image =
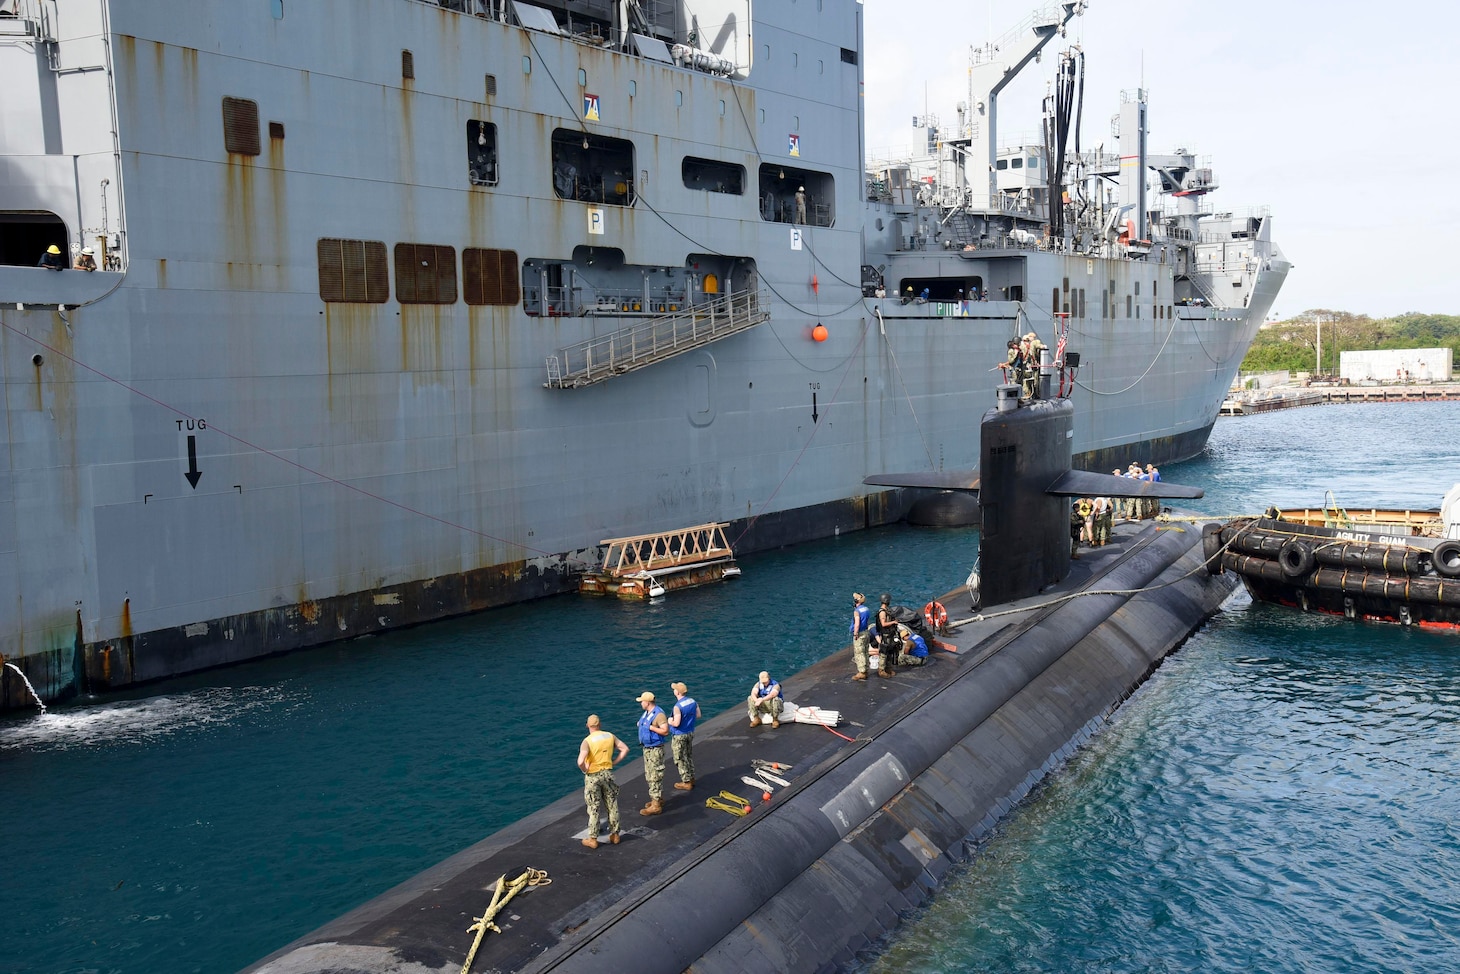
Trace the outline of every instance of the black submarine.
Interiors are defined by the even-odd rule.
[[[750,729],[738,709],[702,723],[694,744],[699,776],[691,792],[668,792],[665,814],[645,819],[633,812],[647,796],[639,761],[621,767],[622,843],[586,850],[583,797],[572,792],[246,969],[257,974],[495,971],[544,972],[816,972],[838,970],[872,949],[929,895],[995,823],[1105,722],[1125,698],[1236,588],[1233,575],[1211,573],[1198,526],[1141,522],[1118,525],[1112,543],[1071,561],[1068,498],[1085,494],[1197,498],[1199,489],[1071,470],[1074,405],[1047,395],[1052,364],[1045,360],[1040,391],[1021,402],[1018,386],[1003,386],[981,425],[981,474],[878,475],[871,484],[977,491],[983,512],[981,607],[943,632],[927,666],[899,670],[893,679],[853,682],[845,649],[782,681],[789,699],[841,712],[840,730],[795,723]],[[523,887],[477,944],[475,933],[499,885],[527,875],[552,882]],[[786,784],[756,795],[741,782],[757,761],[776,764]],[[740,818],[704,804],[722,790],[745,798],[751,811]],[[958,614],[969,602],[959,589],[941,600]]]

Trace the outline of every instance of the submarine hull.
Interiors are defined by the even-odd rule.
[[[577,843],[583,820],[582,797],[572,794],[249,968],[270,974],[322,971],[394,972],[459,970],[471,940],[462,932],[484,909],[498,875],[516,876],[524,863],[548,870],[555,884],[513,901],[514,920],[484,942],[473,969],[508,971],[821,971],[842,967],[897,925],[901,913],[924,901],[976,840],[1109,718],[1117,706],[1237,587],[1234,575],[1208,573],[1197,527],[1121,525],[1112,546],[1084,555],[1058,587],[963,624],[932,663],[883,682],[852,683],[850,659],[839,653],[782,682],[797,700],[842,711],[847,741],[810,725],[748,731],[738,710],[704,723],[695,743],[700,779],[686,796],[670,792],[664,816],[640,821],[632,811],[646,794],[637,762],[619,771],[627,831],[622,844],[588,852]],[[756,756],[791,763],[790,784],[739,820],[703,808],[703,797],[723,788],[746,793],[739,779]],[[952,592],[944,600],[956,614],[968,599]],[[1145,589],[1141,595],[1092,594]]]

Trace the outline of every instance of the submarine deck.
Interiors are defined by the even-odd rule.
[[[1091,589],[1153,544],[1163,531],[1183,530],[1149,522],[1118,523],[1108,547],[1082,550],[1066,579],[1041,595],[985,610],[999,617],[970,622],[939,638],[958,652],[932,651],[927,666],[898,669],[895,677],[856,681],[846,646],[781,682],[788,702],[841,711],[841,738],[823,726],[783,722],[779,728],[750,727],[742,707],[701,721],[694,743],[698,779],[692,792],[675,791],[672,761],[668,762],[663,815],[642,818],[638,809],[648,801],[641,759],[630,759],[615,771],[620,785],[621,843],[590,850],[580,843],[587,830],[582,793],[570,793],[247,968],[261,974],[300,974],[307,971],[460,971],[475,935],[467,930],[489,905],[498,877],[516,878],[528,867],[547,871],[551,885],[523,890],[496,919],[502,932],[486,934],[472,966],[473,971],[546,970],[590,945],[593,938],[696,867],[914,711],[962,675],[991,659],[1057,609],[1053,597]],[[1201,570],[1199,537],[1156,567],[1167,574],[1176,564],[1199,592],[1200,613],[1155,658],[1157,663],[1235,587]],[[790,782],[767,802],[740,779],[752,773],[752,758],[793,765],[779,774]],[[723,788],[753,802],[753,813],[739,818],[704,805]],[[898,924],[897,909],[878,908],[863,946]],[[960,587],[942,598],[954,620],[971,616],[968,594]],[[699,907],[687,898],[682,904],[684,924],[694,924]],[[655,944],[643,944],[647,967],[654,968]],[[660,955],[667,970],[685,966]]]

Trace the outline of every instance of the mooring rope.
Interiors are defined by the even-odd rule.
[[[525,888],[547,886],[552,882],[546,871],[529,867],[508,885],[505,874],[499,877],[496,884],[493,898],[483,916],[474,919],[473,925],[468,928],[468,932],[474,932],[476,936],[461,970],[461,974],[468,974],[487,930],[501,934],[501,929],[495,924],[494,919],[510,900]]]

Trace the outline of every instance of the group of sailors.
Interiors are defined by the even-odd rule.
[[[1020,338],[1008,339],[1006,360],[997,365],[1003,369],[1005,382],[1020,385],[1022,398],[1033,398],[1039,374],[1038,369],[1041,352],[1047,347],[1038,337],[1036,333],[1031,331]]]
[[[38,267],[60,272],[66,268],[67,264],[59,246],[52,244],[42,253],[37,263]],[[72,269],[87,271],[97,271],[93,248],[87,247],[79,251],[71,265]]]
[[[1070,525],[1071,529],[1072,557],[1078,558],[1079,546],[1099,547],[1109,543],[1114,520],[1140,520],[1154,518],[1160,511],[1160,500],[1156,498],[1082,497],[1072,501]],[[1114,475],[1147,482],[1161,482],[1160,473],[1153,463],[1147,463],[1143,469],[1140,464],[1132,462],[1125,471],[1117,468],[1112,471]]]
[[[897,611],[892,608],[889,594],[883,594],[875,617],[866,603],[865,596],[860,593],[852,593],[853,607],[850,630],[853,639],[852,652],[855,671],[852,680],[865,681],[868,677],[873,649],[877,649],[878,663],[877,674],[883,678],[895,676],[894,664],[905,666],[920,666],[926,663],[929,651],[927,642],[922,636],[897,618]]]

